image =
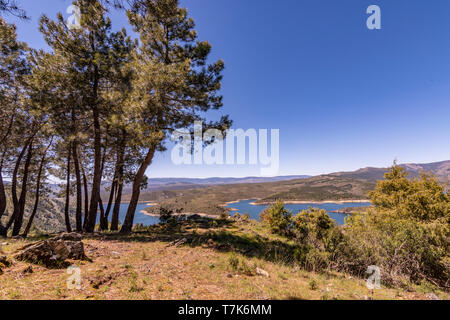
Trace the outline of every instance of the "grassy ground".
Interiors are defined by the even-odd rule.
[[[84,239],[86,253],[93,261],[73,261],[81,270],[81,290],[68,290],[67,285],[68,276],[66,269],[49,269],[32,264],[32,273],[23,272],[31,265],[25,263],[16,261],[0,275],[0,299],[206,299],[369,299],[426,299],[426,294],[433,292],[443,299],[449,299],[449,295],[429,286],[411,286],[407,289],[385,288],[372,292],[366,288],[365,280],[352,278],[346,274],[309,272],[296,267],[288,253],[291,244],[282,239],[271,235],[257,222],[221,222],[205,220],[197,223],[183,223],[181,227],[169,230],[165,227],[156,226],[143,229],[130,236],[120,236],[116,234],[98,234]],[[12,256],[17,249],[35,239],[27,240],[8,240],[2,244],[0,255]],[[256,267],[265,270],[269,277],[256,273]],[[185,244],[175,245],[177,240],[186,240]]]

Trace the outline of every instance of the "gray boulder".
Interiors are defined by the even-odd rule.
[[[62,266],[67,259],[80,260],[86,259],[81,235],[76,233],[62,233],[64,234],[42,241],[28,245],[19,250],[19,252],[13,257],[17,260],[38,264],[42,264],[48,267]]]

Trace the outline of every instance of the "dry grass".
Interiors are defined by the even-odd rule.
[[[216,221],[203,225],[186,225],[176,231],[169,232],[160,227],[154,227],[125,238],[112,233],[83,239],[87,253],[94,262],[76,261],[72,262],[81,268],[82,286],[80,290],[68,290],[66,283],[69,276],[64,269],[49,269],[36,265],[32,265],[33,273],[27,274],[23,272],[30,264],[15,261],[13,266],[4,270],[4,274],[0,276],[0,299],[105,299],[109,300],[126,299],[150,299],[154,300],[167,299],[248,299],[252,300],[271,299],[363,299],[367,298],[380,299],[425,299],[426,290],[419,288],[407,292],[392,288],[384,288],[371,292],[366,288],[364,279],[355,279],[339,273],[319,274],[302,270],[289,263],[285,263],[274,256],[264,257],[254,252],[250,254],[243,249],[246,240],[249,246],[263,238],[267,241],[280,241],[270,237],[262,227],[255,223],[241,223],[218,225]],[[27,242],[21,240],[9,240],[1,247],[3,254],[10,255]],[[184,237],[188,238],[188,243],[178,247],[169,244],[173,241]],[[271,277],[260,276],[255,273],[256,267],[266,270]],[[448,294],[434,290],[441,299],[449,299]],[[220,242],[222,238],[230,241],[229,245]],[[238,267],[234,266],[230,261],[238,261]],[[218,236],[225,234],[225,238]]]

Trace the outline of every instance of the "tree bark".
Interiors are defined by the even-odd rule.
[[[0,236],[4,236],[5,237],[6,235],[5,231],[6,231],[1,222],[1,219],[4,214],[6,210],[7,204],[7,199],[5,190],[4,185],[2,173],[3,167],[4,157],[5,153],[3,153],[0,165]]]
[[[7,205],[7,201],[6,192],[4,186],[3,178],[2,173],[5,155],[7,151],[3,151],[0,166],[0,236],[6,237],[6,232],[7,232],[6,228],[2,225],[1,220],[1,219],[5,213]],[[15,117],[15,113],[13,113],[11,117],[11,118],[7,131],[0,141],[0,146],[4,146],[5,143],[7,139],[11,132]],[[4,149],[5,150],[6,146]]]
[[[22,149],[16,161],[15,166],[13,171],[12,180],[11,191],[14,210],[13,208],[13,213],[10,218],[6,226],[2,231],[6,234],[14,222],[17,214],[19,210],[19,201],[17,195],[17,177],[18,173],[22,160],[29,145],[32,141],[34,137],[34,135],[28,139]]]
[[[72,228],[71,228],[69,212],[70,198],[70,178],[71,168],[72,148],[71,143],[68,148],[67,167],[66,191],[65,207],[64,214],[67,232],[72,232]]]
[[[21,189],[21,193],[20,198],[18,204],[18,211],[15,215],[14,227],[13,228],[12,236],[16,236],[19,235],[23,222],[24,213],[25,209],[26,199],[28,184],[29,169],[33,155],[33,144],[31,141],[28,148],[27,158],[25,163],[22,184]]]
[[[122,144],[118,152],[117,159],[117,189],[113,211],[110,230],[113,231],[117,231],[119,228],[119,219],[121,200],[123,189],[124,162],[125,144],[125,133],[123,133],[123,137]]]
[[[117,183],[114,177],[114,180],[111,186],[110,195],[109,194],[108,204],[106,210],[101,211],[100,228],[103,231],[107,231],[109,227],[108,217],[111,210],[112,204],[114,197],[115,192]],[[102,207],[103,209],[103,204]]]
[[[79,159],[78,154],[78,150],[77,143],[73,141],[72,149],[74,165],[75,170],[76,182],[76,228],[77,232],[82,232],[83,227],[82,224],[82,187],[80,167]]]
[[[38,172],[36,186],[35,197],[35,201],[32,213],[28,221],[27,225],[23,234],[24,239],[25,238],[27,237],[29,233],[38,208],[40,198],[40,194],[41,180],[44,167],[47,153],[53,141],[53,137],[45,150],[41,159]]]
[[[85,231],[89,233],[94,232],[97,216],[98,206],[100,195],[101,181],[102,171],[101,164],[102,160],[101,145],[101,133],[100,118],[99,111],[97,105],[98,76],[98,69],[95,65],[95,75],[93,91],[94,93],[94,101],[92,109],[93,114],[94,132],[94,165],[93,182],[91,196],[90,205],[87,222],[85,227]]]
[[[98,202],[100,214],[100,230],[103,231],[107,231],[108,229],[108,222],[109,221],[105,220],[105,210],[102,199],[100,196],[99,200],[99,204]]]
[[[85,229],[87,222],[88,213],[89,209],[89,196],[87,179],[84,167],[81,163],[82,177],[83,175],[84,198],[85,213],[84,216],[83,229]]]
[[[130,233],[132,230],[134,219],[135,213],[139,199],[140,193],[140,186],[146,170],[151,163],[153,159],[156,150],[156,146],[152,146],[149,150],[134,179],[132,189],[132,194],[131,198],[125,219],[125,220],[120,232],[123,233]]]

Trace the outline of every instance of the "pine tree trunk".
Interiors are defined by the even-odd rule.
[[[117,159],[117,186],[118,184],[117,190],[111,223],[110,231],[117,231],[119,228],[119,219],[121,200],[123,189],[123,181],[124,167],[125,139],[125,132],[123,136],[122,144],[118,152]]]
[[[84,208],[85,206],[84,216],[83,229],[85,229],[87,222],[88,213],[89,209],[89,196],[87,179],[86,174],[84,168],[84,167],[81,163],[82,175],[83,179],[84,195]]]
[[[97,217],[98,205],[100,197],[100,193],[102,172],[101,132],[100,117],[99,110],[97,105],[99,80],[99,70],[97,65],[94,65],[94,75],[92,93],[92,110],[94,130],[94,167],[93,180],[90,204],[85,231],[89,233],[94,232]],[[92,41],[91,45],[94,53],[96,50],[95,45]]]
[[[43,154],[39,167],[36,185],[35,200],[33,210],[22,237],[26,238],[27,237],[29,233],[38,208],[40,197],[40,192],[42,175],[48,150],[51,146],[53,141],[53,137],[52,137],[49,144],[48,145]]]
[[[69,212],[70,200],[70,178],[71,168],[72,148],[70,144],[68,148],[67,167],[67,173],[66,188],[66,192],[65,207],[64,214],[67,232],[72,232],[72,228],[71,228]]]
[[[149,150],[134,179],[132,189],[132,194],[131,198],[125,219],[125,220],[120,232],[123,233],[130,233],[132,230],[134,219],[135,213],[139,199],[140,195],[140,186],[143,178],[148,167],[151,163],[153,159],[156,150],[156,146],[152,146]]]
[[[6,236],[5,232],[5,228],[3,226],[1,222],[1,218],[2,218],[6,210],[7,205],[7,201],[6,192],[4,186],[3,177],[2,175],[3,165],[5,153],[3,153],[0,165],[0,236]]]
[[[117,183],[114,177],[114,180],[111,186],[110,195],[109,194],[108,204],[106,210],[103,211],[101,215],[100,225],[100,229],[103,231],[107,231],[109,227],[109,221],[108,223],[109,214],[111,210],[112,204],[114,197],[115,192]]]
[[[6,194],[4,186],[2,173],[3,165],[3,157],[0,166],[0,236],[6,237],[6,228],[2,226],[1,219],[4,214],[6,210],[7,202]]]
[[[122,195],[123,189],[123,181],[119,181],[115,202],[113,210],[113,213],[112,217],[110,231],[115,231],[119,230],[119,218],[121,202]]]
[[[100,213],[100,230],[104,231],[102,230],[107,230],[108,226],[108,222],[106,220],[106,223],[105,222],[104,218],[105,214],[105,210],[103,204],[102,198],[100,196],[98,206]],[[102,223],[103,224],[106,224],[106,228],[107,229],[104,229],[105,227],[104,225],[102,227]]]
[[[97,108],[94,108],[94,166],[93,183],[92,187],[90,204],[87,222],[85,229],[86,232],[90,233],[94,232],[97,216],[98,205],[100,196],[101,180],[102,173],[101,166],[102,159],[101,146],[101,138],[99,116]]]
[[[33,138],[34,137],[32,137],[27,140],[20,153],[16,161],[12,177],[11,193],[13,202],[13,213],[10,218],[5,228],[4,232],[7,233],[10,228],[14,222],[17,214],[18,214],[19,210],[19,201],[17,195],[17,177],[20,166],[23,158],[27,149]]]
[[[6,237],[7,229],[2,225],[1,220],[1,219],[5,213],[7,205],[7,199],[5,190],[4,185],[3,177],[2,173],[5,155],[6,151],[3,151],[0,166],[0,236]],[[11,132],[15,117],[15,113],[13,113],[9,124],[7,132],[5,134],[0,142],[0,146],[4,146],[4,145],[7,140],[7,139]]]
[[[27,158],[24,167],[24,171],[21,189],[21,193],[20,198],[18,204],[18,211],[15,215],[14,227],[13,228],[12,236],[16,236],[19,235],[23,222],[24,213],[25,209],[26,199],[28,183],[29,170],[31,162],[33,155],[33,144],[31,141],[28,148]]]
[[[82,224],[82,186],[80,169],[80,165],[78,155],[78,150],[77,143],[73,141],[72,151],[75,171],[76,181],[76,228],[77,232],[82,232],[83,227]]]

